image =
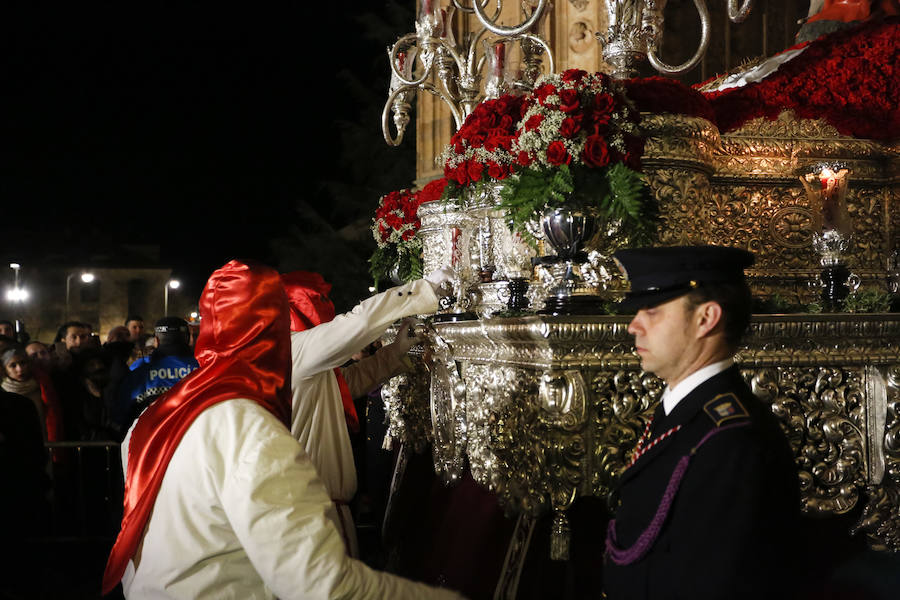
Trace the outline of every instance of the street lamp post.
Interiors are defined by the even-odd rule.
[[[25,301],[28,296],[27,290],[19,287],[19,271],[22,266],[18,263],[10,263],[9,266],[15,272],[14,281],[14,287],[7,291],[7,299],[12,302],[20,303]]]
[[[75,273],[70,273],[66,279],[66,296],[65,321],[69,321],[70,292],[71,280],[75,275]],[[92,283],[95,279],[95,275],[90,272],[81,272],[80,278],[83,283]]]
[[[178,289],[180,286],[180,280],[172,279],[167,281],[164,287],[164,316],[168,316],[168,297],[169,289]]]

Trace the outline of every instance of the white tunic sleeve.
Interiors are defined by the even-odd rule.
[[[438,307],[438,300],[430,283],[424,280],[418,280],[393,288],[364,300],[349,312],[338,315],[331,321],[301,332],[292,332],[293,381],[344,364],[352,355],[379,337],[390,324],[405,316],[434,313]]]

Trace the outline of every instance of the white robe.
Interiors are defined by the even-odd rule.
[[[409,315],[434,313],[438,307],[438,299],[430,283],[424,280],[417,281],[393,288],[364,300],[351,311],[338,315],[331,321],[300,332],[292,332],[292,417],[291,432],[305,450],[319,474],[330,497],[337,502],[350,502],[357,490],[357,480],[353,454],[339,388],[333,369],[347,362],[351,356],[378,338],[395,321]],[[351,554],[355,553],[355,533],[347,506],[341,506],[342,517],[337,523],[345,529]]]
[[[333,523],[334,507],[308,457],[289,432],[270,412],[251,400],[237,399],[218,403],[201,412],[187,430],[174,453],[165,474],[137,555],[130,561],[122,581],[126,597],[145,599],[217,599],[410,598],[460,598],[457,594],[371,570],[361,562],[347,557],[341,537]],[[122,445],[123,461],[127,472],[127,452],[131,432]]]

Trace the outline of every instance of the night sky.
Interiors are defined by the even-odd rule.
[[[361,6],[378,11],[379,2],[307,3],[273,3],[274,9],[244,3],[242,10],[226,9],[227,4],[206,2],[185,10],[182,4],[116,6],[106,11],[64,13],[35,7],[3,15],[2,44],[3,161],[0,181],[7,254],[15,250],[25,261],[45,243],[60,243],[83,249],[105,244],[160,243],[163,262],[176,266],[176,273],[197,291],[211,271],[233,257],[247,257],[272,261],[269,239],[282,234],[298,217],[295,207],[298,197],[312,204],[324,201],[317,187],[322,178],[337,177],[334,156],[340,150],[335,121],[357,111],[357,100],[342,92],[336,71],[351,70],[364,79],[374,60],[393,39],[363,40],[349,16]],[[308,26],[307,9],[337,42],[330,50],[320,37],[323,27]],[[364,59],[352,58],[356,48]]]

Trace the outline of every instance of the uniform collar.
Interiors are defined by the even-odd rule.
[[[684,398],[701,384],[712,377],[728,369],[734,364],[733,359],[730,357],[724,360],[705,366],[689,375],[673,388],[667,386],[663,394],[662,401],[665,415],[668,416],[683,398]]]

